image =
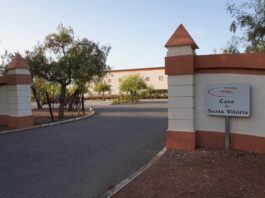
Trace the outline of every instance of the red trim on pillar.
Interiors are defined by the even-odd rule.
[[[10,85],[26,84],[30,85],[32,82],[31,76],[30,75],[18,74],[11,74],[6,76],[7,80],[7,84]]]
[[[194,49],[198,49],[198,47],[197,45],[186,29],[181,23],[179,26],[170,38],[165,45],[165,47],[169,48],[170,47],[179,46],[183,46],[188,45],[192,47]]]
[[[28,127],[33,126],[33,116],[16,117],[15,117],[9,116],[8,121],[8,127],[13,128],[24,128]]]
[[[195,132],[176,131],[175,131],[167,131],[166,136],[166,145],[167,149],[173,149],[194,150],[195,148]]]
[[[29,69],[29,65],[28,64],[20,55],[21,54],[16,53],[14,58],[12,59],[10,64],[7,67],[7,69],[19,69],[17,68],[25,69]]]
[[[166,57],[165,60],[165,73],[168,75],[178,75],[189,74],[193,74],[194,72],[194,68],[193,59],[194,55],[181,55],[183,56],[178,56]]]

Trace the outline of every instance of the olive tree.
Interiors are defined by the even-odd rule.
[[[239,28],[243,31],[243,35],[241,38],[241,42],[245,42],[246,47],[246,51],[265,52],[265,0],[251,0],[240,4],[230,3],[227,5],[227,9],[233,18],[233,20],[230,26],[230,31],[235,33]]]
[[[56,83],[60,85],[59,110],[59,118],[63,118],[66,99],[67,86],[74,82],[82,86],[83,86],[94,78],[101,77],[109,70],[109,68],[106,63],[107,57],[111,47],[105,46],[101,46],[97,43],[90,41],[86,38],[80,40],[74,38],[74,32],[72,28],[59,25],[57,29],[57,32],[47,35],[42,44],[38,44],[32,51],[27,51],[27,55],[26,58],[30,66],[30,69],[33,75],[44,79],[50,82]]]

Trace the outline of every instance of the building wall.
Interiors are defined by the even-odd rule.
[[[102,80],[111,85],[111,92],[108,94],[114,95],[118,95],[119,93],[119,88],[121,79],[127,76],[134,74],[138,74],[143,77],[148,86],[152,86],[155,89],[167,89],[168,87],[167,79],[167,75],[165,75],[165,71],[164,67],[160,67],[156,68],[144,68],[138,69],[118,70],[113,70]],[[93,91],[93,83],[90,88],[90,93],[91,91],[92,95],[97,95],[98,93]]]

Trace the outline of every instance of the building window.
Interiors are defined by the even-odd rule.
[[[150,81],[150,77],[146,77],[145,79],[146,81]]]
[[[159,81],[163,81],[164,80],[163,76],[159,76]]]
[[[111,83],[112,82],[111,79],[108,79],[108,83]]]

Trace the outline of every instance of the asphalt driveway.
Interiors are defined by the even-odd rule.
[[[133,173],[147,162],[159,151],[164,147],[164,135],[167,125],[167,106],[165,102],[157,102],[155,103],[146,103],[134,105],[100,106],[94,107],[98,113],[90,118],[71,123],[44,128],[36,129],[29,131],[10,134],[0,135],[0,198],[77,198],[90,197],[88,198],[100,197],[110,188],[118,183]]]

